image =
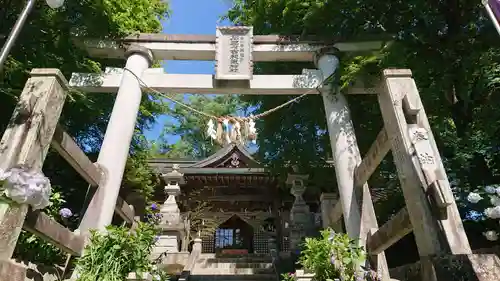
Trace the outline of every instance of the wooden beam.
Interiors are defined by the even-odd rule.
[[[125,58],[125,46],[133,43],[151,49],[156,60],[202,60],[215,61],[215,35],[173,35],[177,37],[166,35],[160,35],[142,34],[138,37],[130,37],[120,41],[92,39],[75,39],[76,43],[86,50],[91,57],[118,58]],[[371,51],[379,49],[388,42],[387,38],[378,38],[374,40],[347,42],[318,42],[320,41],[301,43],[294,40],[287,40],[282,37],[271,35],[270,37],[262,36],[254,36],[254,43],[252,56],[254,61],[313,61],[315,52],[319,49],[326,46],[331,46],[336,48],[343,52],[354,52]]]
[[[98,186],[101,179],[101,173],[99,170],[78,145],[74,139],[59,126],[58,126],[54,134],[51,144],[54,149],[92,186]],[[120,196],[116,203],[115,212],[126,221],[130,223],[134,222],[134,211]]]
[[[55,130],[54,136],[52,140],[51,145],[79,174],[90,184],[94,186],[98,186],[100,181],[101,175],[100,171],[81,149],[71,136],[64,131],[59,125]]]
[[[362,160],[361,164],[357,167],[354,174],[355,180],[355,187],[360,187],[367,182],[370,177],[387,154],[390,150],[391,146],[385,129],[383,127],[377,136],[375,141],[370,148],[365,156]]]
[[[118,196],[115,208],[115,212],[123,219],[129,223],[133,223],[135,220],[135,212],[133,208],[133,206],[129,205],[125,200]]]
[[[395,215],[388,221],[383,225],[368,239],[367,244],[367,248],[370,255],[377,255],[381,253],[404,237],[408,234],[412,232],[412,226],[407,209],[403,208]]]
[[[37,211],[29,211],[23,226],[24,229],[34,234],[57,247],[67,253],[76,256],[80,256],[84,247],[84,238],[74,233],[54,220],[43,212]]]
[[[259,95],[301,95],[308,91],[315,95],[320,93],[316,88],[321,85],[322,76],[319,70],[303,70],[303,74],[291,75],[254,75],[252,80],[248,81],[225,81],[215,80],[214,75],[202,74],[166,74],[155,69],[149,69],[142,75],[141,79],[147,86],[159,92],[171,94],[182,94],[186,93],[201,94],[236,94]],[[101,74],[89,73],[73,73],[70,82],[70,86],[75,89],[85,92],[92,93],[117,93],[122,77],[123,69],[107,69],[107,72]],[[348,89],[348,94],[373,94],[378,92],[378,88],[365,88],[363,83],[356,83]]]

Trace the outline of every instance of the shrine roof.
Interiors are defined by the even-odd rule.
[[[204,159],[199,160],[191,159],[171,159],[163,157],[154,158],[148,161],[149,165],[156,171],[160,173],[166,173],[172,171],[173,165],[178,164],[182,173],[187,174],[259,174],[263,175],[267,173],[261,164],[257,160],[253,158],[251,154],[244,146],[237,144],[231,144],[224,147],[212,155]]]

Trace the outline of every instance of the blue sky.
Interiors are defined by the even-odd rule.
[[[172,12],[171,17],[163,23],[163,33],[170,34],[215,34],[216,25],[231,25],[226,21],[220,22],[220,17],[225,14],[231,6],[231,0],[169,0],[170,8]],[[208,61],[165,61],[164,68],[167,73],[194,74],[214,74],[214,62]],[[168,119],[167,115],[157,119],[157,121],[153,128],[145,134],[149,140],[156,140],[162,132],[163,126]],[[168,136],[169,144],[174,142],[179,138],[175,136]]]

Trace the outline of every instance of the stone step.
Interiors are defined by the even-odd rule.
[[[273,264],[268,262],[264,263],[248,263],[242,262],[238,263],[230,262],[232,263],[222,262],[214,262],[216,263],[210,262],[201,262],[196,264],[196,266],[202,268],[273,268]]]
[[[278,281],[275,274],[231,274],[233,275],[227,274],[208,274],[206,275],[202,274],[198,274],[192,273],[190,276],[190,281],[237,281],[241,280],[248,281]]]
[[[250,256],[252,255],[244,256],[221,256],[210,254],[201,254],[197,261],[199,263],[207,262],[214,263],[270,263],[272,262],[272,258],[268,255],[269,256]]]
[[[207,275],[237,275],[258,274],[260,275],[265,274],[274,274],[274,269],[272,268],[199,268],[195,267],[192,272],[192,274]]]

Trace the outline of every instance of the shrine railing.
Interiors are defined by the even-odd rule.
[[[97,188],[104,176],[100,168],[90,160],[70,135],[65,132],[58,124],[69,88],[67,82],[58,69],[33,69],[30,77],[26,83],[8,126],[0,143],[0,168],[5,172],[14,167],[23,167],[27,172],[40,173],[50,145],[92,186]],[[11,258],[19,236],[21,228],[34,234],[57,247],[68,254],[75,256],[81,256],[85,243],[85,237],[84,232],[74,232],[62,225],[41,210],[36,210],[27,204],[16,203],[10,198],[5,197],[0,200],[0,252],[0,280],[24,280],[26,273],[26,268],[22,265],[12,262]],[[135,215],[133,207],[127,204],[122,198],[117,198],[115,212],[127,222],[133,224]]]

